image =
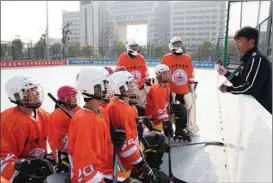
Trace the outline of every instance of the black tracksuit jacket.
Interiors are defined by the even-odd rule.
[[[238,67],[242,68],[236,76],[230,81],[234,85],[227,87],[227,92],[234,94],[244,94],[251,95],[268,111],[272,114],[272,64],[264,54],[256,47],[254,47],[249,51],[242,56],[241,59],[242,64]],[[231,73],[227,71],[225,77],[228,77]]]

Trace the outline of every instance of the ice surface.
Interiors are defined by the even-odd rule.
[[[227,162],[227,156],[224,151],[223,147],[215,146],[209,146],[205,147],[201,145],[196,146],[180,147],[172,148],[172,167],[174,175],[186,181],[193,182],[230,182],[228,170],[224,167]],[[218,103],[217,80],[217,75],[215,71],[203,69],[195,69],[195,78],[199,83],[196,91],[197,95],[197,123],[200,128],[199,134],[193,137],[193,141],[217,140],[220,141],[222,137]],[[44,88],[45,100],[42,105],[42,107],[50,112],[52,112],[54,108],[54,102],[46,95],[49,92],[56,96],[57,88],[65,84],[75,85],[75,77],[82,68],[93,67],[96,66],[67,66],[65,67],[30,68],[10,69],[1,69],[1,111],[9,107],[14,106],[8,99],[5,90],[5,84],[8,79],[14,76],[27,74],[33,76],[39,80]],[[167,154],[165,154],[162,168],[168,175],[168,163]],[[61,182],[59,174],[54,179],[50,178],[48,182],[56,183]],[[154,77],[154,69],[149,67],[149,73]],[[83,102],[81,99],[81,105]]]

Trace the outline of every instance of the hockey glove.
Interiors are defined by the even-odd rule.
[[[52,163],[53,166],[56,165],[56,161],[53,155],[54,154],[47,154],[43,157],[46,159],[51,163]]]
[[[118,128],[112,128],[111,131],[111,135],[112,141],[115,147],[119,149],[122,147],[125,141],[126,137],[126,133],[124,129]]]
[[[154,183],[156,179],[156,178],[153,171],[145,161],[144,160],[139,163],[135,165],[132,174],[138,175],[138,176],[141,181],[142,179],[144,183]]]
[[[155,78],[152,78],[152,84],[155,84],[156,81]]]
[[[142,116],[138,117],[141,118],[143,122],[143,123],[151,132],[153,130],[153,126],[152,122],[150,118],[146,116]]]
[[[58,154],[58,163],[56,168],[56,172],[58,173],[65,172],[70,172],[70,164],[68,156],[68,153],[64,151],[60,151],[59,149]]]
[[[39,182],[45,180],[49,175],[53,174],[53,165],[47,159],[43,158],[30,158],[26,159],[20,159],[16,161],[14,165],[15,169],[19,171],[19,173],[14,179],[15,182],[26,182],[30,180],[31,180],[34,182]]]
[[[163,131],[166,136],[169,137],[169,136],[172,137],[173,136],[173,132],[172,123],[169,121],[163,121],[162,123],[163,127]]]
[[[145,84],[148,86],[152,86],[152,82],[151,78],[146,78],[145,80]]]

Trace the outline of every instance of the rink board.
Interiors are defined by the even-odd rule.
[[[245,182],[255,180],[260,180],[264,182],[271,181],[272,139],[272,129],[265,126],[271,119],[271,115],[267,114],[252,98],[244,98],[243,102],[247,103],[244,109],[238,107],[234,109],[239,98],[228,94],[220,94],[217,89],[217,84],[219,84],[218,77],[215,71],[203,69],[195,69],[195,78],[199,83],[196,91],[197,95],[197,123],[200,128],[200,133],[193,138],[193,142],[197,142],[209,140],[216,141],[224,141],[233,145],[229,147],[213,146],[206,146],[200,145],[194,146],[176,147],[171,149],[172,167],[174,175],[188,182],[231,182],[236,181]],[[75,85],[75,79],[76,75],[81,69],[91,66],[71,67],[61,67],[39,68],[32,69],[28,68],[1,70],[2,77],[1,78],[1,111],[9,107],[13,106],[8,99],[4,89],[5,82],[11,77],[17,75],[29,74],[35,76],[41,83],[44,88],[44,94],[50,92],[56,96],[56,92],[59,86],[65,84]],[[54,110],[54,103],[46,96],[42,107],[51,112]],[[246,119],[241,117],[247,113],[243,113],[239,110],[248,110],[252,108],[254,111],[259,109],[261,116],[253,112],[247,112],[248,116]],[[48,182],[57,183],[62,181],[61,175],[56,174],[54,178],[50,177]],[[165,154],[162,168],[168,175],[168,163],[167,154]],[[154,68],[149,66],[149,73],[154,77]],[[241,152],[239,145],[244,146],[245,151]],[[265,152],[264,156],[256,156],[261,152]],[[83,99],[79,102],[83,105]],[[255,110],[253,106],[258,106]],[[254,129],[258,130],[254,133]],[[250,175],[246,175],[247,171]],[[224,79],[220,77],[220,80]]]

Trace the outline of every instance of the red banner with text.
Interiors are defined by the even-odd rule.
[[[49,66],[54,66],[63,65],[67,65],[67,60],[1,60],[1,68],[7,68],[24,67],[32,67]]]

